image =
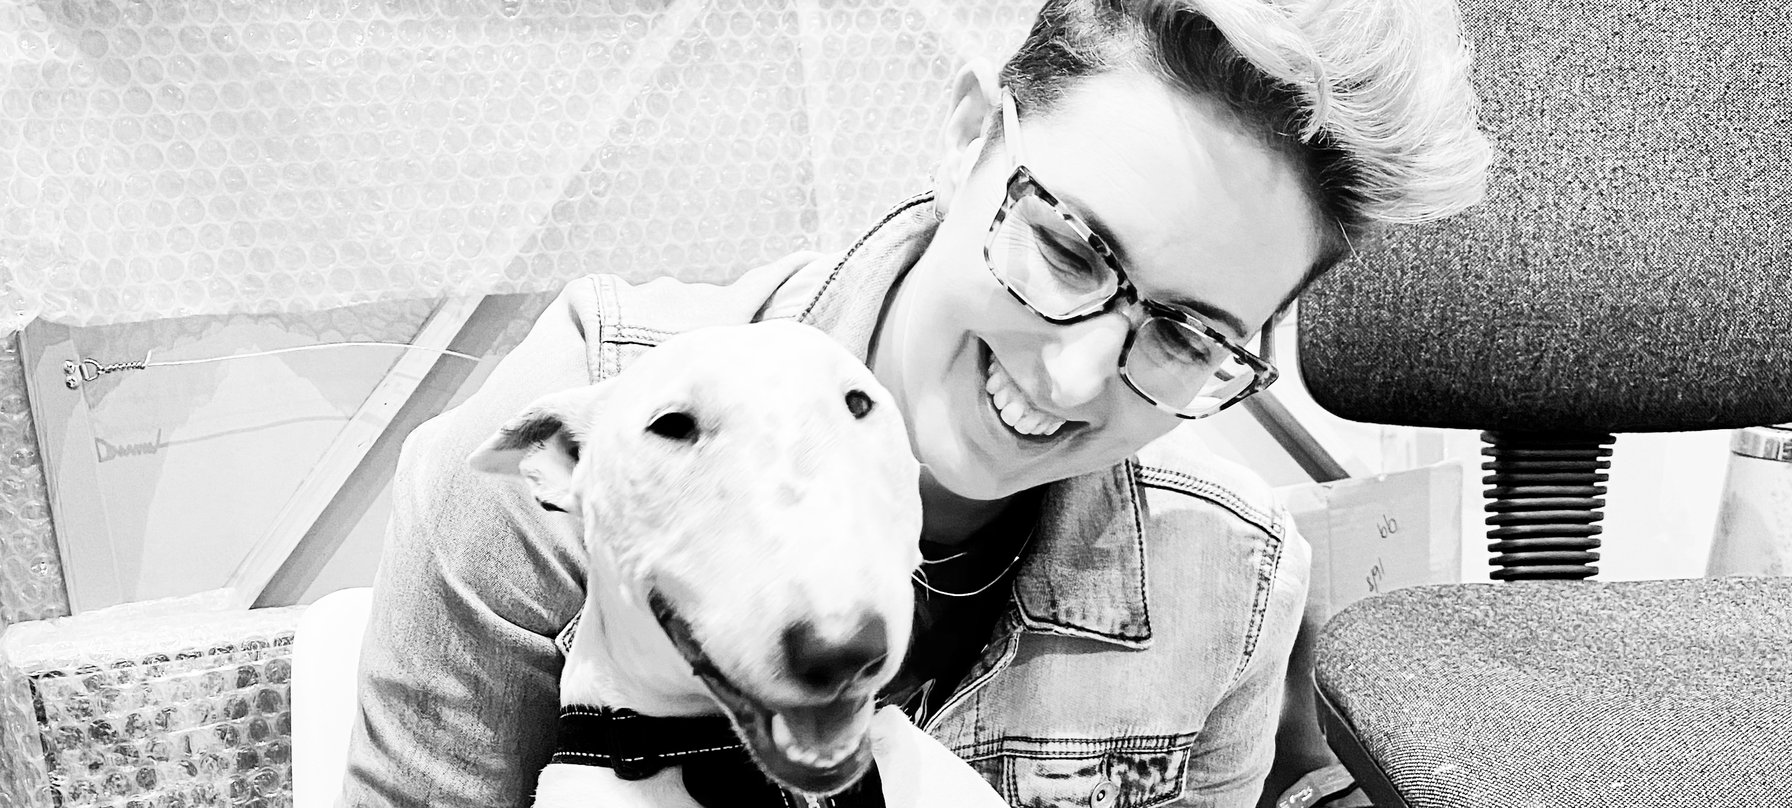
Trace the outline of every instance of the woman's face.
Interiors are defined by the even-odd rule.
[[[926,251],[899,283],[879,325],[871,366],[902,407],[925,478],[964,498],[990,500],[1118,463],[1180,422],[1133,393],[1119,376],[1118,361],[1138,308],[1120,303],[1103,314],[1065,326],[1045,321],[1011,296],[986,267],[982,246],[1003,199],[1012,161],[1006,141],[972,169],[985,141],[968,128],[955,138],[949,128],[947,154],[935,184],[944,218]],[[1292,162],[1241,129],[1217,103],[1196,99],[1140,73],[1111,73],[1079,80],[1052,112],[1022,118],[1023,160],[1040,183],[1114,247],[1140,296],[1190,308],[1236,343],[1254,348],[1254,335],[1293,290],[1322,250],[1320,219]],[[999,109],[999,97],[988,80],[963,83],[954,100],[957,110]]]

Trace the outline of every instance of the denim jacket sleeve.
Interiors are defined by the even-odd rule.
[[[584,587],[578,535],[570,516],[542,511],[517,485],[470,471],[465,464],[470,451],[541,394],[590,382],[577,298],[590,294],[590,283],[575,282],[547,310],[524,340],[467,402],[417,428],[405,441],[393,487],[393,511],[374,586],[372,610],[360,658],[359,715],[351,741],[342,804],[354,806],[429,806],[448,808],[528,805],[555,739],[561,657],[552,639],[580,608]]]
[[[1232,687],[1210,713],[1191,753],[1183,798],[1175,804],[1189,808],[1255,807],[1274,758],[1276,735],[1283,702],[1289,660],[1307,595],[1310,549],[1285,515],[1286,531],[1259,639],[1253,652]]]

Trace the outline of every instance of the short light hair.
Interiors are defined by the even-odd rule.
[[[1377,223],[1417,223],[1450,216],[1482,201],[1490,147],[1478,128],[1477,101],[1469,79],[1470,47],[1460,36],[1460,18],[1453,0],[1047,0],[1024,43],[1002,69],[1000,80],[1014,92],[1023,115],[1050,112],[1075,79],[1120,69],[1138,69],[1223,103],[1240,121],[1303,166],[1321,211],[1342,238],[1309,276],[1336,262]]]

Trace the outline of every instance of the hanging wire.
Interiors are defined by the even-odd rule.
[[[351,341],[291,347],[255,352],[185,360],[150,361],[153,351],[146,352],[144,360],[109,364],[90,358],[64,361],[65,385],[70,389],[77,389],[81,384],[93,381],[104,375],[132,370],[143,370],[148,368],[183,366],[261,357],[305,351],[346,347],[393,347],[411,351],[424,351],[476,361],[481,358],[466,353],[449,349],[441,349],[394,342],[362,341]]]

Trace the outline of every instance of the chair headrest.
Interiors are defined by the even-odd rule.
[[[1725,428],[1792,420],[1792,15],[1775,4],[1713,4],[1688,0],[1621,0],[1593,3],[1464,1],[1464,31],[1476,48],[1476,79],[1485,127],[1497,151],[1484,206],[1446,222],[1400,229],[1321,279],[1301,301],[1301,373],[1321,406],[1353,420],[1440,427],[1596,431],[1656,431]]]

